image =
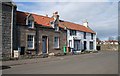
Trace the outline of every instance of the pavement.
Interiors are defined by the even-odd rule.
[[[102,52],[97,53],[83,54],[79,55],[65,56],[56,57],[46,58],[26,59],[28,60],[20,60],[12,62],[12,61],[3,62],[5,66],[6,65],[11,65],[13,66],[11,66],[7,69],[3,69],[2,72],[4,74],[118,74],[118,53],[114,51],[106,52],[108,51],[104,51]],[[14,64],[19,64],[17,65],[13,65]]]
[[[62,58],[66,58],[66,59],[72,56],[73,56],[73,57],[77,55],[66,55],[64,56],[51,56],[44,58],[40,58],[26,59],[22,59],[18,60],[20,59],[16,60],[5,61],[1,61],[2,65],[3,66],[13,66],[26,64],[30,64],[39,63],[45,62],[56,61],[64,59]],[[92,54],[96,54],[94,53],[88,53],[86,54],[78,54],[81,55],[85,55]]]

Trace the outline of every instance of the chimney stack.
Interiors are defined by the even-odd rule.
[[[46,14],[46,17],[48,17],[48,14]]]
[[[53,16],[54,20],[60,19],[59,18],[59,16],[57,11],[56,10],[53,14]]]
[[[83,20],[83,26],[88,27],[88,23],[87,18],[84,22]]]

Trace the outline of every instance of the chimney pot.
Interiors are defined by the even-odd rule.
[[[88,23],[87,18],[84,22],[83,20],[83,26],[88,27]]]

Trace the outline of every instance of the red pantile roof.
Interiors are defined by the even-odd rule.
[[[26,17],[27,17],[29,13],[28,13],[17,11],[16,14],[16,20],[17,24],[25,25],[26,23]]]
[[[25,25],[26,23],[26,19],[29,14],[33,14],[32,15],[34,18],[35,23],[38,24],[42,25],[43,26],[47,26],[51,27],[50,22],[51,21],[55,20],[54,19],[46,16],[38,15],[30,13],[23,12],[19,11],[17,11],[16,15],[17,13],[16,17],[17,15],[17,23],[22,24],[20,25]],[[88,27],[88,28],[82,25],[73,23],[71,22],[64,21],[60,20],[59,25],[59,27],[64,28],[65,28],[65,27],[69,29],[76,30],[84,32],[95,33],[95,32]]]
[[[44,26],[50,26],[51,28],[50,24],[50,21],[53,21],[53,18],[52,18],[45,16],[33,14],[32,15],[34,18],[34,20],[36,24],[40,24]],[[20,25],[25,25],[26,23],[26,19],[29,14],[30,14],[32,13],[20,12],[22,11],[17,11],[17,23],[22,24]]]
[[[60,21],[61,26],[65,26],[69,29],[76,30],[84,32],[95,33],[95,32],[88,27],[88,28],[82,25],[73,23],[71,22],[64,21]]]

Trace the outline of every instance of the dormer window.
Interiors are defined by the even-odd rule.
[[[55,31],[59,31],[59,29],[58,25],[54,24],[56,25],[54,25]]]
[[[33,18],[32,14],[29,14],[27,17],[26,22],[26,26],[27,24],[29,28],[34,28],[34,16]]]
[[[33,28],[33,21],[29,20],[28,21],[28,26],[29,28]]]

